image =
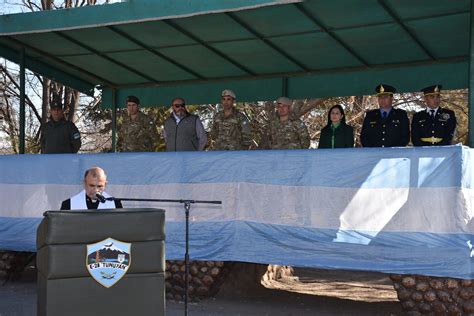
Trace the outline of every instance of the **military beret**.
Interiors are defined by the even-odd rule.
[[[442,85],[434,85],[427,87],[420,90],[420,91],[424,93],[424,95],[435,95],[435,94],[439,95],[442,88]]]
[[[223,90],[221,94],[222,97],[229,96],[233,98],[234,99],[236,99],[236,95],[235,94],[232,90],[226,89],[227,90]]]
[[[393,87],[389,85],[383,84],[379,84],[381,85],[376,86],[375,90],[377,95],[383,95],[388,94],[393,95],[396,91],[397,90]]]
[[[292,100],[286,97],[281,97],[277,99],[277,103],[279,103],[291,106],[292,102]]]
[[[131,95],[129,96],[127,96],[126,101],[127,103],[130,102],[136,103],[138,106],[140,103],[140,101],[138,97]]]

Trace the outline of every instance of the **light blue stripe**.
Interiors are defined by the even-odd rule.
[[[293,186],[314,186],[348,188],[396,188],[419,187],[461,187],[462,170],[471,170],[474,158],[470,149],[458,145],[438,148],[359,148],[349,149],[265,151],[266,150],[225,152],[219,151],[205,152],[155,153],[87,154],[39,155],[12,155],[0,156],[0,183],[9,184],[81,184],[84,170],[90,167],[98,165],[108,171],[110,184],[145,185],[178,183],[187,184],[214,183],[250,183]],[[471,172],[463,175],[463,185],[472,186],[474,174]]]
[[[36,234],[37,228],[41,221],[41,218],[31,218],[0,217],[0,249],[4,250],[25,251],[29,251],[31,252],[36,251]]]
[[[225,222],[190,222],[190,259],[218,261],[240,261],[266,264],[271,263],[275,264],[308,267],[377,271],[389,273],[417,274],[470,279],[474,279],[472,268],[473,259],[467,241],[474,245],[474,235],[466,234],[450,234],[383,232],[376,234],[369,232],[339,231],[335,229],[326,229],[308,228],[240,221],[229,221]],[[39,218],[4,218],[0,219],[0,249],[26,251],[35,251],[36,229],[40,222]],[[185,246],[185,222],[166,222],[166,258],[170,260],[183,259]],[[340,239],[340,235],[351,236],[345,242]]]
[[[338,231],[333,229],[318,229],[235,221],[233,222],[201,223],[195,222],[190,224],[190,259],[200,260],[237,261],[319,268],[376,271],[387,273],[414,274],[473,279],[472,263],[474,259],[470,257],[470,250],[466,242],[470,240],[474,241],[474,235],[462,234],[403,233],[393,232],[382,232],[372,238],[368,245],[364,237],[359,242],[353,238],[351,243],[345,242],[334,242]],[[180,223],[167,223],[167,259],[184,259],[184,225]],[[371,236],[375,234],[368,232],[348,232],[349,234]]]

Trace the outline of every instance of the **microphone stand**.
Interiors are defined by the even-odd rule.
[[[173,199],[149,199],[127,198],[105,197],[97,193],[98,200],[102,203],[106,201],[117,201],[115,200],[124,201],[152,202],[162,202],[179,203],[184,205],[185,215],[185,228],[186,226],[185,235],[185,308],[184,315],[187,316],[188,314],[188,304],[189,270],[189,216],[190,212],[191,204],[222,204],[222,201],[197,200]]]

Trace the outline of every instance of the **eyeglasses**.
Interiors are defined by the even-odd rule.
[[[185,103],[182,103],[178,104],[173,104],[173,106],[177,108],[181,107],[184,108],[185,107]]]

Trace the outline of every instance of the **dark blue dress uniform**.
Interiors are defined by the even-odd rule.
[[[409,122],[406,111],[399,109],[392,108],[385,119],[383,117],[380,109],[368,111],[365,116],[360,138],[363,147],[402,147],[407,145],[410,139]],[[377,95],[388,94],[392,94],[395,92],[395,88],[387,85],[380,85],[376,87]]]
[[[432,117],[429,106],[427,109],[414,114],[412,121],[412,142],[414,146],[435,146],[450,145],[453,138],[456,126],[456,120],[455,113],[451,110],[438,107],[436,114]],[[426,88],[422,90],[426,95],[433,94],[438,94],[441,88],[440,84]]]
[[[406,111],[392,108],[386,119],[383,119],[380,109],[372,110],[367,112],[364,120],[361,135],[361,142],[364,147],[402,147],[407,145],[409,141],[409,120]]]

